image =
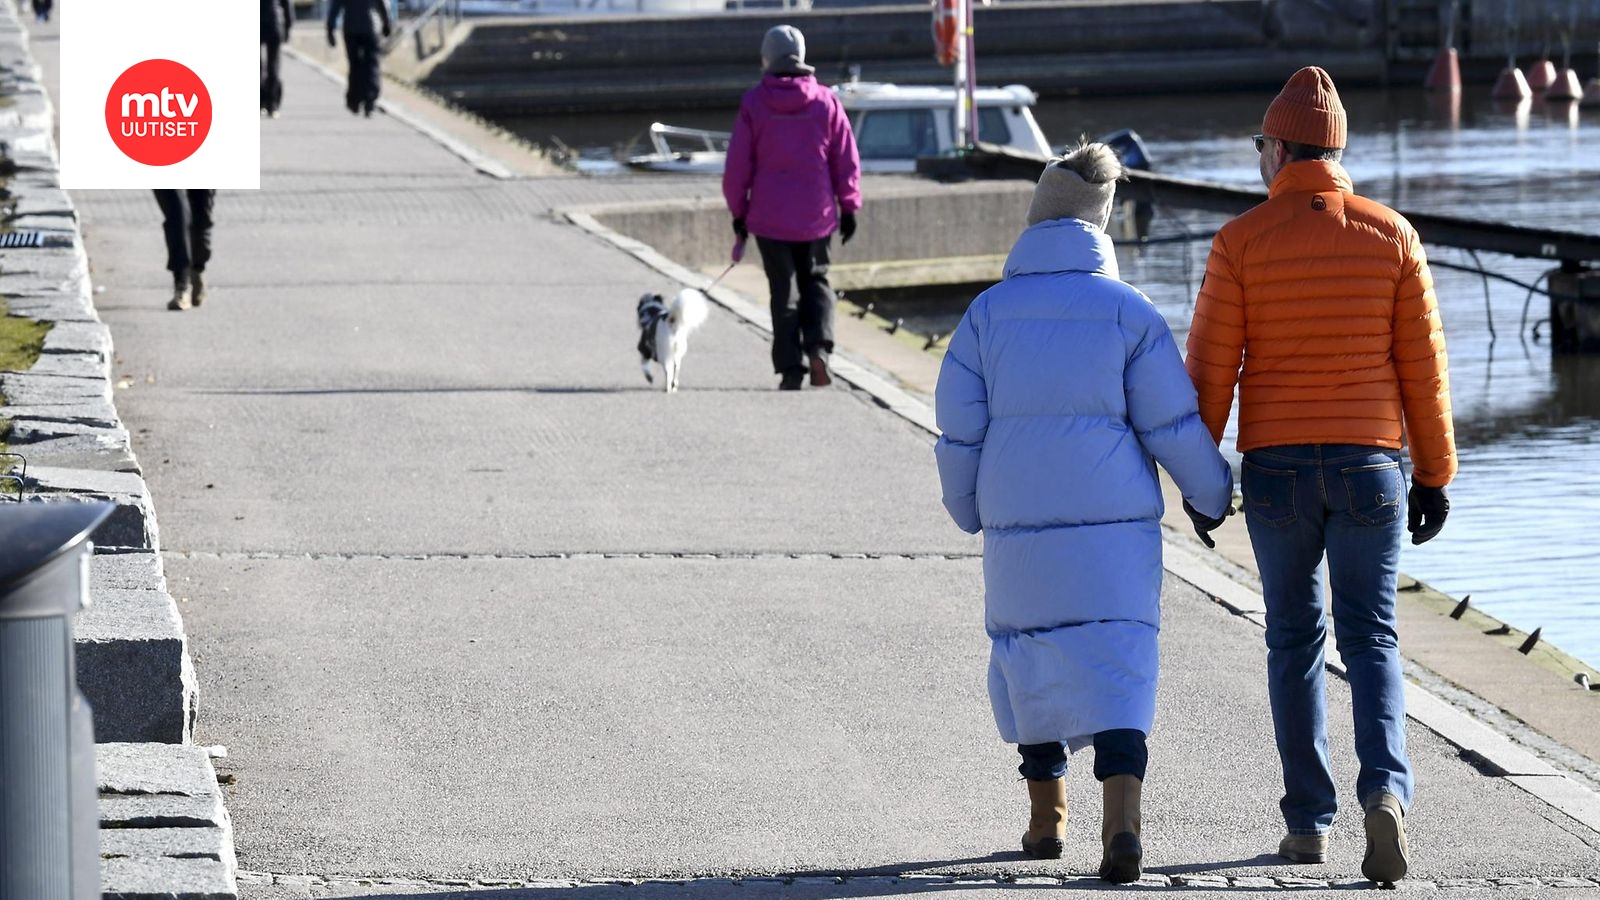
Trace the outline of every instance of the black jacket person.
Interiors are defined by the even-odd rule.
[[[282,83],[279,76],[280,46],[288,40],[294,17],[289,0],[260,0],[260,35],[263,59],[260,102],[262,111],[275,118],[282,99]]]
[[[363,112],[370,117],[379,95],[381,81],[379,36],[388,37],[392,28],[385,0],[328,0],[327,33],[329,45],[336,46],[334,31],[342,16],[343,31],[349,68],[349,77],[346,98],[346,106],[352,113]]]

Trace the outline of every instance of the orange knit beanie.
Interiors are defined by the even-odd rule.
[[[1347,133],[1346,114],[1331,78],[1322,68],[1312,66],[1303,68],[1296,72],[1268,107],[1261,131],[1266,136],[1289,142],[1324,148],[1345,148]]]

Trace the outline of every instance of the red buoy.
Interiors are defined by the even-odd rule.
[[[1424,84],[1426,91],[1449,91],[1460,92],[1461,80],[1458,52],[1454,47],[1440,49],[1427,75]]]
[[[1558,73],[1552,61],[1547,58],[1542,58],[1530,68],[1527,74],[1527,84],[1535,93],[1544,91],[1557,80]]]
[[[1518,100],[1532,97],[1532,92],[1529,83],[1520,69],[1513,66],[1502,71],[1497,80],[1492,93],[1492,98],[1500,100]]]
[[[1551,85],[1546,89],[1545,98],[1552,101],[1566,101],[1579,100],[1583,95],[1582,84],[1576,70],[1569,68],[1562,71]]]

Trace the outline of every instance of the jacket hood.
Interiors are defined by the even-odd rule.
[[[1348,194],[1353,193],[1353,184],[1348,174],[1339,163],[1326,160],[1307,160],[1288,163],[1283,167],[1275,178],[1269,190],[1269,197],[1290,193],[1337,191]]]
[[[1004,266],[1003,277],[1007,279],[1021,275],[1072,272],[1098,273],[1114,278],[1120,278],[1113,244],[1110,238],[1096,226],[1079,219],[1052,219],[1035,224],[1024,231],[1012,249]]]
[[[809,75],[793,76],[784,76],[768,74],[763,76],[759,88],[759,95],[763,103],[773,110],[780,113],[793,113],[801,109],[809,102],[829,90],[817,82],[815,77]]]

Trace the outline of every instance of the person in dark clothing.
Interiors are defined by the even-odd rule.
[[[36,21],[43,23],[48,22],[53,6],[53,0],[32,0],[32,8],[35,14]]]
[[[342,12],[344,38],[349,70],[346,104],[351,113],[364,112],[369,118],[372,114],[380,91],[381,81],[379,37],[387,38],[392,31],[386,0],[328,0],[327,35],[330,48],[337,45],[334,32]]]
[[[154,194],[163,214],[163,227],[168,253],[167,268],[174,276],[174,293],[167,309],[178,311],[201,305],[207,297],[202,275],[211,255],[212,216],[216,191],[211,189],[155,189]]]
[[[282,84],[279,74],[280,46],[289,40],[293,19],[293,13],[289,0],[260,0],[260,31],[263,59],[263,71],[261,83],[261,110],[270,117],[276,118],[282,97]]]

